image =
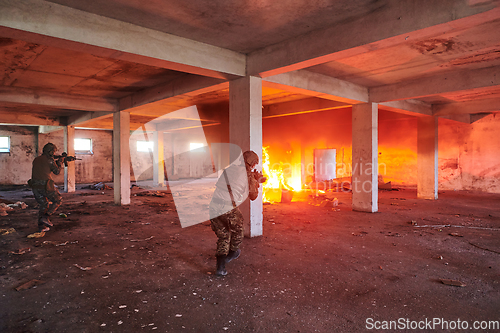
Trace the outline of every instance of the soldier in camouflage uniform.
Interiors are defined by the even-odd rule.
[[[244,219],[242,214],[238,207],[248,196],[253,202],[258,196],[259,183],[251,170],[258,164],[259,160],[258,155],[252,151],[243,152],[244,165],[232,165],[224,170],[216,185],[216,189],[210,203],[210,219],[212,229],[218,237],[216,254],[217,262],[216,274],[223,276],[227,274],[225,264],[234,259],[238,258],[241,252],[240,248],[244,235],[243,225]]]
[[[62,198],[54,184],[51,174],[53,173],[57,175],[59,174],[62,167],[62,160],[59,159],[55,160],[54,156],[58,148],[52,143],[47,143],[43,148],[43,154],[33,160],[32,177],[28,182],[32,189],[35,198],[39,206],[38,223],[39,231],[42,232],[49,231],[51,226],[53,226],[48,216],[52,215],[61,204]]]

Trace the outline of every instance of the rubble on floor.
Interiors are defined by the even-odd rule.
[[[133,194],[135,195],[133,196],[149,196],[160,197],[164,197],[168,195],[168,192],[166,191],[156,191],[150,190],[152,191],[145,191]]]
[[[109,190],[113,189],[113,188],[109,186],[102,182],[101,182],[83,187],[81,188],[83,189],[99,190],[100,191],[105,190]]]

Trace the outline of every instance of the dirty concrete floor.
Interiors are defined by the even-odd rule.
[[[320,202],[301,195],[305,201],[264,206],[264,236],[244,240],[241,257],[228,265],[229,276],[214,276],[216,238],[209,225],[203,223],[181,229],[172,197],[132,196],[132,205],[122,207],[113,205],[113,190],[99,191],[83,190],[63,195],[64,203],[57,212],[67,213],[68,218],[53,217],[55,227],[42,238],[28,239],[27,235],[36,231],[34,200],[27,190],[20,189],[13,191],[0,191],[3,200],[25,201],[30,206],[24,210],[17,208],[0,219],[0,228],[15,228],[16,233],[0,236],[0,332],[350,332],[371,331],[390,320],[409,327],[435,318],[464,326],[465,320],[471,332],[474,321],[500,321],[500,195],[462,192],[440,192],[438,201],[417,200],[415,190],[380,191],[379,214],[352,212],[350,193],[337,193],[340,205],[334,208],[316,206]],[[34,279],[41,281],[38,285],[17,292],[15,288]],[[467,286],[461,287],[442,284],[442,279],[458,280]],[[31,248],[24,254],[10,254],[23,248]],[[438,323],[436,332],[446,327]],[[421,332],[431,331],[427,325]]]

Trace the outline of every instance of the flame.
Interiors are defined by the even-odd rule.
[[[263,185],[263,202],[274,202],[280,200],[275,198],[277,190],[285,189],[291,191],[300,191],[302,186],[300,176],[296,177],[289,177],[285,179],[283,169],[283,165],[280,161],[279,167],[271,169],[270,164],[270,160],[268,150],[269,146],[263,148],[263,175],[267,177],[267,181]],[[282,195],[279,193],[279,197]]]

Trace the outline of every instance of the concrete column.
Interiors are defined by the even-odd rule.
[[[155,131],[153,135],[154,140],[153,159],[153,186],[160,186],[160,187],[164,186],[164,179],[165,181],[164,172],[164,147],[163,132],[159,131]]]
[[[130,129],[130,114],[127,112],[115,112],[113,115],[113,148],[114,200],[115,204],[120,205],[125,205],[130,204],[130,151],[129,147]]]
[[[255,77],[245,77],[230,82],[229,88],[230,92],[229,117],[229,135],[230,143],[238,145],[243,151],[252,150],[259,155],[259,164],[256,169],[262,170],[262,79]],[[253,201],[247,200],[239,207],[245,219],[245,236],[250,237],[261,236],[263,232],[262,224],[263,218],[262,187],[261,185],[259,197]]]
[[[64,167],[64,192],[68,193],[71,192],[75,192],[75,178],[76,174],[75,167],[75,161],[69,162],[67,167]],[[65,126],[64,129],[64,150],[70,157],[75,155],[74,143],[75,137],[75,130],[74,126]]]
[[[378,212],[378,104],[374,103],[361,104],[353,105],[352,110],[352,206],[353,210],[367,212]]]
[[[423,199],[429,199],[433,200],[438,199],[438,117],[419,117],[418,120],[417,145],[417,167],[418,171],[417,188],[417,197]]]

